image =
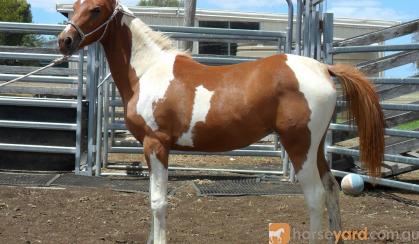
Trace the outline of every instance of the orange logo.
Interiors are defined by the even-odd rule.
[[[291,230],[291,228],[289,224],[283,223],[270,223],[269,226],[269,244],[288,244],[290,240]]]

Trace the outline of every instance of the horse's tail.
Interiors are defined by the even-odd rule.
[[[360,160],[366,164],[370,175],[375,176],[379,176],[381,172],[381,164],[383,159],[384,149],[384,126],[385,128],[384,117],[379,102],[379,98],[374,88],[363,73],[362,73],[353,66],[339,64],[328,66],[329,73],[332,75],[337,77],[341,81],[342,87],[347,103],[349,109],[348,113],[350,121],[355,120],[358,127],[360,150]]]

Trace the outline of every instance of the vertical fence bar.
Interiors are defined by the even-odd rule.
[[[104,84],[105,88],[104,95],[104,112],[103,131],[103,138],[104,136],[103,145],[104,145],[103,150],[103,167],[107,168],[108,164],[108,157],[109,137],[109,91],[111,83],[109,78]],[[110,72],[108,68],[106,72]]]
[[[287,39],[285,51],[287,53],[291,53],[292,49],[293,33],[293,27],[294,9],[293,4],[291,0],[286,0],[288,5],[288,18],[287,35]]]
[[[95,117],[96,115],[96,101],[97,97],[96,94],[97,88],[98,70],[99,66],[98,59],[98,43],[93,43],[95,44],[90,45],[88,49],[88,76],[87,85],[88,93],[87,91],[88,97],[88,129],[87,133],[88,149],[86,168],[85,172],[82,174],[92,175],[92,168],[94,159],[95,151],[95,145],[94,138],[96,130],[95,131],[96,123]]]
[[[110,82],[112,83],[110,84],[112,89],[111,92],[111,96],[110,101],[112,102],[116,100],[116,87],[114,82]],[[116,106],[112,105],[114,106],[111,106],[111,124],[114,124],[116,120],[115,121],[116,114],[115,116],[116,110]],[[115,136],[115,132],[113,128],[110,129],[111,134],[110,138],[111,144],[108,146],[111,147],[114,145]]]
[[[104,108],[103,103],[103,98],[104,84],[101,84],[100,87],[97,87],[97,115],[96,120],[97,118],[96,129],[96,144],[95,146],[96,150],[95,169],[96,169],[95,173],[96,177],[101,175],[102,161],[102,142],[104,138],[103,127],[103,112]],[[103,50],[100,50],[98,55],[99,59],[98,58],[99,64],[99,77],[98,81],[102,81],[106,76],[106,66],[104,54]]]
[[[310,20],[311,21],[310,28],[310,57],[315,59],[319,59],[318,58],[316,55],[317,39],[317,35],[319,35],[319,17],[318,19],[319,14],[318,11],[313,11]]]
[[[333,54],[329,53],[330,48],[334,47],[333,46],[333,17],[334,19],[333,13],[325,13],[323,19],[323,50],[324,60],[326,64],[333,64]],[[324,145],[326,159],[329,165],[329,168],[332,169],[333,161],[333,155],[327,151],[328,146],[332,145],[333,143],[333,130],[328,129],[325,140],[325,147]],[[336,113],[335,111],[333,115],[331,121],[336,124]]]
[[[333,13],[325,13],[323,19],[323,24],[324,36],[323,35],[324,50],[323,48],[325,63],[330,64],[334,63],[333,62],[333,55],[327,50],[332,47],[333,43],[333,17],[334,19]]]
[[[301,55],[301,38],[302,32],[301,34],[302,29],[303,7],[303,5],[302,0],[297,0],[297,4],[296,29],[296,39],[295,52],[297,55]]]
[[[77,109],[76,122],[77,126],[76,131],[76,144],[75,165],[75,173],[78,174],[80,173],[81,159],[82,150],[81,146],[82,140],[82,120],[83,98],[83,94],[84,72],[83,74],[84,66],[84,49],[83,49],[79,51],[78,73],[78,80],[77,101]]]
[[[304,17],[304,32],[303,36],[304,50],[304,56],[309,56],[310,54],[310,31],[311,13],[311,0],[306,0],[305,4]]]
[[[101,86],[96,89],[98,89],[97,94],[97,122],[96,131],[96,148],[95,171],[95,175],[100,177],[101,173],[101,169],[102,165],[101,166],[102,159],[101,161],[102,152],[101,154],[102,144],[102,116],[103,108],[104,110],[103,103],[103,85],[101,85]]]

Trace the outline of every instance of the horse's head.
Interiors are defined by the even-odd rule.
[[[67,26],[59,36],[58,43],[59,41],[60,52],[65,55],[70,55],[81,48],[97,41],[100,41],[106,33],[109,22],[114,18],[117,12],[118,3],[117,0],[76,0],[73,6],[74,14]]]

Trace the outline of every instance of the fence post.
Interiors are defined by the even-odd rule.
[[[291,0],[286,0],[288,5],[288,18],[287,35],[287,39],[285,51],[287,53],[291,53],[292,49],[293,31],[293,17],[294,9],[293,4]]]
[[[96,107],[97,95],[97,83],[99,72],[99,60],[98,62],[99,49],[98,51],[99,44],[95,43],[88,47],[88,77],[86,82],[87,90],[88,112],[87,140],[87,149],[88,151],[87,156],[86,169],[79,174],[88,175],[92,176],[92,171],[95,152],[95,143],[94,139],[95,137],[96,119],[97,105]]]
[[[77,109],[76,122],[77,126],[76,131],[76,144],[75,165],[75,171],[77,175],[80,171],[81,159],[82,150],[81,146],[82,136],[82,119],[83,99],[83,95],[84,73],[83,74],[84,67],[84,49],[83,49],[79,51],[78,73],[78,80],[77,101]]]
[[[333,46],[333,17],[334,19],[333,13],[325,13],[324,15],[323,26],[323,30],[324,34],[323,38],[324,42],[323,46],[324,56],[324,60],[326,64],[333,64],[333,54],[329,52]],[[329,165],[330,169],[332,169],[333,159],[333,155],[327,151],[329,146],[333,145],[333,130],[329,129],[326,135],[324,148],[326,159]],[[336,124],[336,112],[334,112],[331,122]]]

